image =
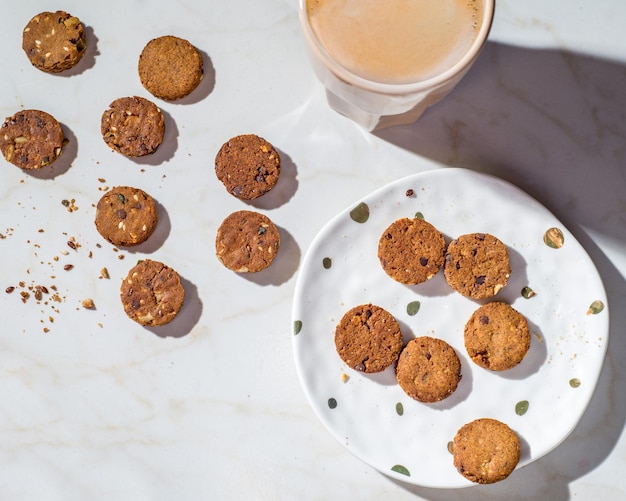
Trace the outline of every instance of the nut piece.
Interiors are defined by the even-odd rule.
[[[82,301],[82,307],[86,309],[95,309],[95,305],[93,299],[89,298],[87,298]]]

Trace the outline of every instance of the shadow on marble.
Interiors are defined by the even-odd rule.
[[[468,75],[448,97],[425,113],[416,124],[376,132],[377,136],[402,148],[446,165],[469,168],[499,176],[519,186],[551,210],[574,235],[592,258],[604,282],[609,300],[610,329],[607,356],[596,389],[589,406],[571,435],[558,447],[542,458],[516,471],[507,479],[496,484],[456,490],[422,488],[389,480],[426,499],[439,501],[483,499],[535,499],[570,500],[577,494],[570,492],[569,484],[602,466],[603,461],[611,454],[623,431],[626,420],[626,366],[621,361],[626,353],[626,338],[623,334],[626,312],[621,303],[626,296],[626,282],[621,272],[593,239],[595,234],[623,249],[626,244],[624,190],[626,186],[626,82],[626,66],[620,63],[562,51],[526,49],[490,42]]]

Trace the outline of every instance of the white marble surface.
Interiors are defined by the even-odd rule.
[[[0,116],[9,116],[21,108],[43,108],[61,120],[72,143],[51,170],[30,176],[2,160],[0,191],[0,313],[0,491],[5,499],[260,499],[396,499],[400,500],[515,499],[622,499],[626,494],[623,472],[626,465],[625,337],[626,263],[626,66],[623,0],[498,1],[490,42],[460,87],[413,125],[369,135],[329,110],[305,58],[295,0],[179,1],[15,2],[5,13],[1,41]],[[317,420],[297,381],[292,352],[291,301],[300,262],[317,230],[351,202],[400,176],[448,166],[464,167],[499,176],[520,186],[552,211],[579,240],[596,263],[608,293],[611,325],[608,354],[594,397],[575,431],[560,447],[497,485],[446,491],[409,486],[390,480],[347,452]],[[158,103],[167,115],[167,139],[154,157],[137,163],[110,151],[99,137],[99,116],[114,98],[135,94],[149,97],[136,78],[136,58],[149,38],[169,33],[187,38],[205,53],[206,78],[197,92],[180,104]],[[144,329],[126,319],[117,298],[119,282],[131,265],[143,256],[165,261],[182,273],[188,296],[181,317],[164,329]],[[228,137],[249,131],[264,136],[282,151],[284,172],[276,190],[252,205],[230,197],[213,175],[215,151]],[[280,258],[266,271],[248,278],[229,273],[214,257],[213,238],[220,221],[231,211],[251,207],[269,215],[283,231]],[[70,77],[46,75],[32,68],[20,48],[21,30],[33,13],[62,8],[80,17],[88,28],[88,55]],[[135,183],[153,195],[160,204],[162,219],[156,236],[137,250],[116,252],[94,231],[93,208],[104,186]],[[2,291],[17,283],[56,285],[61,303],[39,304]],[[74,236],[82,247],[64,256],[68,237]],[[96,311],[82,310],[80,302],[86,295],[95,299]],[[60,201],[73,198],[78,209],[70,214]],[[103,265],[109,269],[110,280],[97,278]],[[75,264],[69,273],[61,266]]]

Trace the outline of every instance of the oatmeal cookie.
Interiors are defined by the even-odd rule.
[[[139,57],[138,70],[141,83],[151,94],[158,98],[169,101],[173,101],[189,95],[199,84],[203,76],[203,60],[199,51],[187,40],[169,35],[156,38],[147,43]]]

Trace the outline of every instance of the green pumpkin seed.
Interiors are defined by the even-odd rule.
[[[331,258],[327,257],[326,257],[324,258],[323,259],[322,264],[325,269],[330,269],[332,265],[332,261]]]
[[[408,316],[413,316],[417,314],[419,310],[421,305],[420,301],[413,301],[409,303],[408,304],[406,309]]]
[[[529,402],[527,400],[523,400],[523,401],[518,402],[515,407],[515,411],[517,415],[521,416],[525,414],[528,410],[529,406]]]
[[[293,327],[294,329],[294,335],[298,335],[300,332],[302,328],[302,321],[298,320],[297,319],[294,323]]]
[[[564,244],[564,234],[559,228],[553,227],[546,231],[543,238],[544,242],[548,247],[552,248],[557,249],[561,248]]]
[[[599,300],[597,300],[590,304],[588,311],[587,309],[587,314],[597,314],[603,311],[605,306],[603,302]]]
[[[369,218],[369,214],[370,214],[368,205],[366,203],[362,202],[350,211],[350,215],[351,219],[358,223],[365,223]]]
[[[391,470],[395,472],[406,476],[410,476],[410,474],[409,470],[405,467],[401,465],[396,465],[392,467]]]

